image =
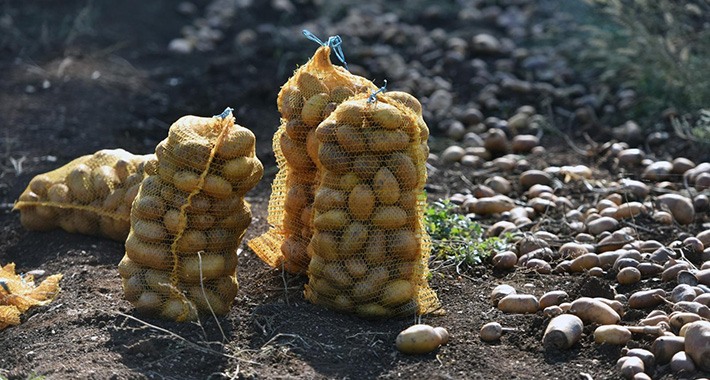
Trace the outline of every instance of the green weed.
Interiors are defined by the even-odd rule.
[[[457,212],[457,207],[448,200],[441,200],[428,206],[425,212],[425,227],[431,237],[434,256],[439,259],[460,265],[464,264],[471,266],[479,265],[496,253],[507,249],[511,243],[512,236],[508,234],[501,237],[485,237],[483,227],[478,223]]]

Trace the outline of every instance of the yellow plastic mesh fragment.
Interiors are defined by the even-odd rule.
[[[423,191],[426,180],[426,167],[428,130],[421,119],[421,107],[415,98],[405,93],[385,94],[370,98],[369,94],[355,95],[342,103],[316,128],[318,177],[313,204],[313,236],[307,249],[311,258],[307,273],[309,281],[305,289],[305,297],[312,302],[345,312],[351,312],[363,317],[374,318],[421,314],[433,311],[439,307],[438,299],[427,282],[430,241],[423,225],[423,214],[426,200]]]
[[[332,64],[330,59],[331,47],[321,46],[304,66],[300,67],[281,89],[277,102],[281,118],[281,125],[274,136],[273,145],[279,171],[272,185],[272,192],[268,209],[268,221],[272,228],[265,234],[248,242],[248,244],[262,260],[272,267],[282,266],[291,273],[304,273],[309,263],[309,258],[306,251],[312,232],[311,220],[313,196],[317,170],[314,161],[317,155],[315,129],[342,101],[356,94],[369,93],[377,88],[367,79],[352,74],[343,68]]]
[[[34,277],[28,274],[22,275],[15,274],[15,264],[11,263],[4,266],[0,266],[0,330],[12,325],[20,325],[20,316],[30,308],[34,306],[41,306],[50,303],[58,293],[60,289],[58,284],[62,277],[62,274],[51,275],[41,282],[39,286],[35,286]]]
[[[168,137],[156,146],[157,165],[149,165],[131,211],[131,229],[126,242],[126,254],[119,265],[125,296],[139,312],[177,321],[195,320],[200,314],[226,315],[238,290],[236,274],[237,262],[237,250],[246,229],[251,222],[251,212],[244,198],[245,194],[257,184],[263,173],[263,166],[255,156],[255,138],[252,132],[236,124],[230,111],[214,117],[185,116],[176,121],[170,128]]]
[[[121,149],[101,150],[93,154],[80,157],[55,170],[34,177],[15,205],[14,210],[19,210],[22,225],[29,230],[45,231],[60,227],[67,232],[101,236],[124,242],[128,234],[130,209],[144,175],[144,164],[155,155],[135,155]]]

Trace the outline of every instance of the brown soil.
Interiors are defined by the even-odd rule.
[[[505,315],[491,306],[488,296],[493,287],[504,282],[537,294],[558,288],[578,296],[610,292],[614,281],[580,276],[540,275],[522,270],[500,273],[485,265],[457,273],[454,267],[435,269],[431,282],[447,312],[442,316],[424,316],[422,322],[447,327],[453,340],[430,355],[412,357],[396,352],[393,342],[397,334],[415,320],[368,321],[322,309],[305,301],[301,292],[305,279],[267,268],[244,244],[239,267],[240,292],[228,317],[181,324],[135,316],[130,303],[124,300],[116,266],[124,254],[122,243],[57,231],[42,233],[24,231],[11,205],[34,175],[57,167],[76,157],[105,148],[121,147],[137,154],[149,153],[166,134],[169,124],[183,114],[211,115],[229,106],[235,107],[237,120],[257,133],[258,155],[267,168],[264,181],[249,194],[254,218],[246,240],[266,231],[266,207],[275,170],[270,139],[279,121],[274,101],[278,87],[289,75],[278,66],[292,67],[308,58],[306,54],[278,62],[261,50],[249,55],[201,53],[186,56],[167,53],[165,47],[190,20],[174,13],[174,1],[125,1],[107,2],[61,1],[14,2],[3,0],[0,7],[13,15],[15,37],[0,37],[0,124],[3,142],[0,181],[0,263],[16,262],[19,272],[43,268],[48,274],[63,273],[62,291],[52,304],[33,309],[23,316],[23,324],[0,331],[0,378],[24,379],[37,374],[51,379],[236,378],[293,378],[580,379],[585,372],[595,379],[618,378],[614,366],[621,349],[595,345],[588,333],[579,344],[566,352],[546,353],[539,344],[547,320],[540,315]],[[485,344],[477,337],[480,326],[494,319],[517,330],[504,335],[500,342]],[[454,170],[433,177],[447,188],[429,195],[436,198],[465,188]],[[562,163],[580,159],[553,147],[549,157]],[[81,30],[81,12],[95,17],[91,30]],[[676,237],[679,231],[670,231],[666,243]],[[647,347],[648,340],[632,343]],[[673,377],[661,371],[660,378]],[[472,179],[472,171],[462,173]]]

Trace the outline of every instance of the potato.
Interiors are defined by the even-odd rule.
[[[151,195],[144,195],[136,200],[133,205],[131,212],[138,218],[145,219],[160,219],[165,212],[165,205],[163,201],[160,197]],[[116,193],[121,193],[121,191],[117,191]]]
[[[490,342],[499,340],[502,335],[503,331],[502,326],[497,322],[491,322],[482,326],[480,330],[479,335],[482,340],[486,342]]]
[[[625,345],[632,337],[631,332],[623,326],[617,325],[601,325],[595,329],[594,334],[594,339],[595,343],[600,344],[604,343],[614,345]]]
[[[96,167],[92,170],[91,175],[92,186],[96,192],[97,196],[104,197],[108,194],[120,184],[120,180],[113,167],[105,165]]]
[[[616,277],[619,284],[625,285],[629,285],[634,284],[640,281],[641,277],[641,272],[637,268],[633,267],[625,267],[619,271]]]
[[[360,178],[367,180],[372,179],[378,169],[381,165],[381,160],[380,156],[369,153],[363,153],[356,156],[353,160],[351,170]]]
[[[305,142],[307,138],[308,134],[313,128],[304,123],[299,117],[295,118],[290,118],[290,116],[285,124],[285,132],[292,140],[301,142]]]
[[[385,167],[381,167],[375,175],[373,183],[373,188],[378,200],[383,204],[388,205],[396,203],[400,196],[400,189],[397,180],[390,170]]]
[[[367,133],[368,137],[368,147],[372,152],[385,153],[405,150],[409,143],[409,137],[406,132],[399,130],[390,131],[380,130],[372,130]]]
[[[420,251],[419,240],[413,231],[405,229],[400,229],[392,232],[387,240],[388,253],[393,259],[395,258],[407,261],[416,261],[419,257]]]
[[[652,344],[651,349],[658,364],[664,364],[669,363],[671,359],[676,353],[684,350],[685,346],[685,338],[677,336],[658,336]],[[687,349],[686,352],[690,353]]]
[[[396,178],[401,189],[402,190],[410,190],[415,188],[419,182],[419,172],[412,159],[407,154],[397,152],[390,155],[386,162],[387,166]]]
[[[579,317],[582,321],[605,325],[618,323],[620,321],[620,317],[617,312],[613,310],[610,306],[598,300],[587,297],[581,297],[571,303],[569,312]]]
[[[368,227],[364,224],[360,222],[353,222],[346,227],[343,232],[339,247],[339,253],[340,257],[345,257],[350,256],[362,249],[368,238]]]
[[[389,280],[389,273],[385,268],[379,267],[375,267],[370,269],[366,276],[356,281],[355,282],[350,290],[354,299],[360,302],[368,302],[374,300],[377,295],[381,292],[383,285]]]
[[[181,235],[176,239],[175,244],[175,248],[177,252],[182,253],[195,253],[202,250],[206,249],[207,245],[207,235],[202,231],[192,229],[188,229],[183,231]]]
[[[696,321],[687,325],[684,339],[684,350],[686,353],[693,361],[698,368],[704,371],[710,371],[710,346],[708,343],[710,340],[710,322],[706,321]]]
[[[514,268],[518,260],[517,256],[514,252],[510,251],[506,251],[496,254],[492,259],[492,263],[495,268],[505,270]]]
[[[48,188],[47,192],[47,196],[50,202],[65,204],[70,203],[72,200],[69,187],[61,182],[56,184],[52,185]]]
[[[450,339],[450,335],[448,331],[443,327],[434,327],[435,331],[436,331],[440,338],[440,345],[444,345],[448,343]]]
[[[368,268],[367,262],[361,257],[351,257],[345,260],[345,266],[347,270],[351,277],[356,278],[360,278],[367,274]]]
[[[327,93],[329,92],[328,88],[319,78],[312,74],[306,71],[302,71],[297,75],[293,77],[296,79],[296,85],[305,99],[308,99],[316,94],[321,93]]]
[[[684,325],[700,320],[702,320],[700,316],[694,313],[686,312],[675,312],[670,315],[670,317],[668,321],[670,326],[676,331],[680,330]]]
[[[223,276],[225,271],[225,260],[223,256],[215,254],[201,254],[201,263],[199,255],[180,257],[179,270],[180,282],[199,283],[201,277],[206,280],[211,279],[215,279]]]
[[[29,187],[32,192],[36,194],[40,197],[44,197],[47,193],[47,190],[54,184],[50,177],[45,174],[39,174],[32,179],[29,184]]]
[[[125,195],[126,190],[122,188],[118,188],[111,191],[104,199],[101,207],[106,211],[113,211],[117,209],[120,205]]]
[[[385,206],[377,208],[372,216],[372,223],[377,227],[388,229],[393,229],[403,227],[407,222],[407,213],[402,208],[394,206]]]
[[[568,297],[568,294],[564,291],[558,290],[556,291],[550,291],[544,294],[540,297],[539,304],[540,308],[543,309],[549,306],[558,305],[565,301]]]
[[[539,302],[535,296],[526,294],[511,294],[502,298],[497,305],[498,309],[506,313],[521,314],[532,314],[537,312],[539,308]]]
[[[252,131],[236,124],[233,128],[229,128],[227,131],[223,132],[224,135],[221,141],[217,140],[216,153],[217,156],[223,159],[231,159],[242,156],[248,156],[254,154],[255,144],[255,137]]]
[[[338,230],[344,228],[349,222],[349,217],[345,211],[335,209],[337,210],[331,210],[323,213],[317,212],[313,220],[313,226],[320,230]]]
[[[178,189],[185,192],[190,193],[198,189],[200,179],[199,175],[193,172],[184,170],[176,172],[173,176],[172,181],[175,186]]]
[[[284,86],[278,95],[277,106],[282,118],[290,119],[300,115],[304,101],[303,96],[298,87],[292,85],[290,86]]]
[[[143,292],[134,303],[135,308],[141,312],[151,312],[155,311],[161,307],[163,303],[161,297],[157,293],[153,292]]]
[[[143,290],[144,286],[139,276],[136,275],[132,276],[122,276],[122,285],[124,292],[124,298],[130,302],[136,302]]]
[[[628,379],[636,379],[636,375],[640,373],[644,373],[645,369],[644,363],[640,358],[631,356],[633,357],[628,357],[620,364],[619,371],[621,372],[622,376]]]
[[[304,146],[289,138],[287,134],[282,133],[279,138],[280,147],[281,151],[289,166],[295,170],[301,170],[308,171],[313,170],[314,162]]]
[[[343,174],[349,171],[351,166],[352,160],[344,150],[338,144],[332,143],[324,143],[319,146],[318,155],[319,162],[322,164],[325,169],[337,174]]]
[[[649,289],[651,290],[638,291],[632,294],[629,299],[628,302],[629,307],[635,309],[641,309],[655,307],[663,303],[663,298],[666,297],[666,292],[662,289]]]
[[[86,204],[94,200],[97,194],[93,187],[93,183],[91,180],[91,169],[85,164],[79,164],[69,172],[65,180],[71,194],[72,198],[76,199],[78,202]]]
[[[167,232],[163,225],[157,222],[148,220],[136,219],[133,224],[133,233],[141,240],[145,242],[159,242],[165,240],[167,237]]]
[[[169,246],[164,244],[153,244],[142,242],[134,233],[130,233],[125,243],[126,255],[130,259],[136,263],[147,266],[151,268],[165,270],[170,269],[172,265],[172,258],[169,252]]]
[[[318,231],[313,234],[310,244],[315,255],[329,261],[338,259],[340,254],[338,248],[338,238],[333,233],[325,231]]]
[[[222,168],[222,174],[225,179],[233,183],[248,178],[253,172],[257,159],[253,157],[236,157],[238,158],[231,159],[225,162]]]
[[[353,278],[350,276],[345,268],[337,262],[331,262],[325,264],[323,268],[323,278],[330,282],[334,286],[340,288],[349,288],[353,283]]]
[[[194,320],[197,316],[197,312],[195,306],[191,303],[185,302],[185,299],[168,298],[165,302],[160,312],[161,318],[177,321]]]
[[[301,118],[304,124],[313,127],[317,126],[323,119],[323,110],[330,101],[329,95],[326,93],[319,93],[313,95],[305,101],[301,112]]]
[[[232,299],[230,298],[224,297],[220,294],[208,289],[204,289],[199,286],[189,287],[188,294],[188,298],[195,303],[198,310],[211,310],[218,316],[226,315],[229,311]]]
[[[375,202],[375,194],[369,186],[362,184],[354,186],[348,197],[348,209],[353,218],[357,220],[365,220],[369,218],[374,208]]]
[[[150,269],[146,269],[144,273],[144,281],[147,289],[161,295],[166,296],[171,292],[173,285],[171,279],[171,272],[167,271]]]
[[[355,306],[355,313],[359,316],[363,318],[383,318],[389,316],[391,316],[392,312],[390,309],[388,309],[381,305],[374,303],[369,303]]]
[[[547,350],[554,349],[559,350],[569,348],[577,342],[581,337],[583,326],[582,320],[575,315],[567,314],[562,314],[551,319],[546,328],[543,338],[543,345]]]
[[[341,146],[343,150],[351,154],[355,154],[363,152],[366,150],[367,144],[365,137],[360,128],[347,124],[340,124],[335,131],[337,143]]]
[[[321,187],[316,191],[314,199],[313,205],[317,210],[322,212],[337,208],[344,208],[347,200],[347,194],[342,191],[337,190],[326,187]]]
[[[400,91],[387,91],[386,97],[400,103],[415,112],[415,114],[420,115],[422,114],[422,108],[421,104],[415,97],[410,94],[406,92]]]
[[[409,327],[398,334],[395,343],[398,350],[403,353],[412,355],[429,353],[439,347],[441,343],[441,339],[440,337],[432,326],[422,324],[418,324]]]
[[[570,268],[570,272],[583,272],[584,270],[588,270],[594,267],[598,267],[600,265],[598,255],[595,253],[590,253],[579,256],[571,261]]]
[[[211,144],[207,139],[200,137],[200,138],[183,141],[176,144],[170,144],[166,146],[166,157],[160,161],[159,170],[165,170],[169,171],[177,166],[192,168],[198,171],[204,171],[208,164],[211,153]]]
[[[363,104],[361,101],[355,100],[346,100],[338,106],[338,111],[336,115],[336,119],[338,123],[344,124],[348,123],[352,125],[359,126],[359,124],[353,123],[362,120]]]
[[[369,238],[364,248],[363,256],[368,263],[373,265],[380,264],[387,259],[387,238],[384,230],[375,229],[375,230],[369,232]]]
[[[413,285],[408,280],[395,280],[388,283],[384,286],[381,297],[381,303],[386,307],[395,307],[403,304],[413,299],[415,290]]]
[[[360,179],[355,173],[349,172],[340,177],[337,188],[347,193],[351,192],[354,187],[360,184]]]
[[[331,119],[327,119],[320,123],[314,131],[316,140],[316,145],[318,142],[323,143],[337,143],[337,134],[338,124]]]
[[[392,130],[399,128],[406,128],[408,120],[406,120],[402,112],[394,106],[386,103],[378,102],[369,110],[369,118],[374,122],[384,128]]]
[[[232,192],[232,185],[226,180],[221,177],[212,174],[208,174],[205,178],[203,187],[203,191],[207,194],[211,196],[216,198],[221,199],[228,197]]]
[[[492,291],[490,297],[491,303],[492,301],[493,306],[497,306],[500,300],[505,297],[509,295],[517,294],[517,291],[511,286],[506,284],[502,284],[495,287]]]

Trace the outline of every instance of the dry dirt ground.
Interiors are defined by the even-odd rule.
[[[116,267],[124,253],[122,243],[57,231],[42,233],[24,231],[11,205],[33,176],[59,166],[76,157],[105,148],[121,147],[137,154],[149,153],[166,134],[169,124],[183,114],[213,115],[230,105],[235,108],[238,122],[254,130],[258,140],[257,154],[267,167],[264,181],[249,194],[254,218],[246,240],[266,231],[266,206],[275,170],[270,138],[279,122],[275,102],[278,85],[286,80],[295,64],[307,60],[307,53],[273,61],[267,52],[256,51],[247,56],[214,52],[184,56],[168,53],[166,46],[188,20],[176,13],[172,1],[62,2],[47,1],[19,2],[0,0],[0,12],[11,12],[15,34],[0,37],[0,136],[3,171],[0,177],[0,263],[16,262],[19,271],[39,269],[64,275],[59,296],[48,306],[35,308],[23,316],[23,324],[0,331],[0,378],[23,379],[37,375],[50,379],[320,378],[559,379],[618,378],[614,367],[620,348],[596,346],[588,335],[580,344],[562,353],[545,353],[540,344],[546,320],[540,315],[525,316],[503,315],[488,303],[488,294],[495,285],[505,282],[539,295],[550,289],[564,289],[574,296],[610,294],[613,281],[583,276],[540,275],[523,271],[500,273],[485,265],[458,275],[453,267],[434,270],[431,282],[447,312],[442,316],[424,316],[421,321],[449,329],[452,341],[431,354],[413,357],[398,353],[393,345],[396,334],[415,320],[368,321],[322,309],[306,302],[301,292],[305,279],[267,268],[243,243],[239,266],[240,291],[230,315],[222,319],[180,324],[134,316],[131,304],[124,300]],[[494,344],[482,343],[477,334],[481,324],[495,320],[516,329]],[[435,179],[449,186],[434,198],[463,189],[467,185],[454,181],[460,173],[480,184],[472,170],[455,169]],[[562,163],[575,158],[561,147],[550,147],[548,159]],[[667,231],[666,241],[674,238],[674,231]]]

